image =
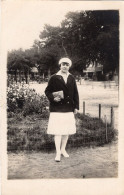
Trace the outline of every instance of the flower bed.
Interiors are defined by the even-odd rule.
[[[40,95],[36,93],[34,89],[30,89],[28,85],[21,85],[23,86],[18,85],[14,84],[16,85],[10,85],[7,90],[7,104],[8,110],[7,108],[8,113],[8,117],[14,115],[14,113],[23,113],[21,114],[25,116],[30,115],[35,113],[37,114],[41,114],[45,116],[43,117],[48,117],[48,110],[47,108],[49,104],[47,99],[45,95]]]

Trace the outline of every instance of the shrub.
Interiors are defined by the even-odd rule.
[[[41,95],[43,96],[40,96],[36,94],[34,94],[36,95],[31,98],[30,97],[26,99],[23,109],[23,112],[24,116],[30,115],[35,113],[38,114],[42,114],[42,116],[46,118],[47,117],[48,117],[49,112],[47,108],[48,106],[48,101],[46,97],[47,96]]]
[[[16,113],[16,114],[21,112],[23,115],[24,116],[30,115],[35,113],[38,114],[42,114],[43,119],[44,118],[48,118],[49,112],[47,108],[49,104],[48,105],[48,101],[45,95],[40,95],[36,93],[34,89],[30,89],[29,86],[25,85],[20,86],[15,84],[16,85],[12,85],[12,84],[8,87],[7,92],[7,111],[11,113],[11,114],[8,114],[8,117],[10,117],[12,116],[12,113]]]

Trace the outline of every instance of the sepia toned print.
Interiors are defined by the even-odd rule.
[[[44,30],[40,32],[40,39],[34,42],[33,47],[25,50],[20,49],[9,51],[7,64],[8,66],[7,94],[8,112],[8,145],[7,145],[9,161],[8,162],[9,172],[8,179],[18,178],[23,179],[23,171],[25,179],[27,174],[27,178],[32,178],[32,173],[27,171],[34,168],[30,166],[29,156],[33,154],[37,155],[32,161],[39,161],[38,158],[42,159],[40,166],[40,170],[36,167],[33,173],[34,177],[40,178],[40,173],[38,174],[37,170],[45,172],[41,177],[48,178],[64,178],[64,171],[68,178],[97,177],[117,177],[117,142],[118,94],[119,60],[119,13],[117,10],[111,11],[107,10],[97,11],[85,11],[81,10],[80,12],[70,12],[66,14],[65,18],[61,23],[60,27],[48,24],[44,26]],[[90,173],[83,170],[84,162],[88,157],[84,158],[85,150],[93,155],[96,153],[96,164],[94,168],[91,167]],[[54,163],[53,158],[49,159],[50,155],[54,153],[55,146],[56,146],[57,155],[55,161],[60,162],[59,167],[61,171],[59,175],[59,169],[53,171],[53,166],[49,165]],[[64,94],[63,100],[59,97],[54,97],[53,92],[62,90]],[[18,159],[20,162],[20,152],[22,165],[19,162],[19,167],[25,165],[25,169],[21,169],[18,173]],[[101,153],[101,147],[105,147],[101,159],[97,158],[98,153]],[[77,85],[79,89],[80,103],[80,111],[77,113],[79,99],[78,96]],[[70,158],[65,149],[68,142],[68,147],[71,153]],[[65,157],[69,157],[69,159],[61,159],[61,151]],[[43,161],[42,157],[42,153],[48,154]],[[75,123],[73,113],[75,113],[76,123],[77,126],[75,130]],[[43,164],[49,162],[45,170]],[[111,156],[111,159],[105,158],[104,155]],[[46,85],[45,93],[41,90]],[[54,137],[49,134],[55,135],[55,144],[53,140]],[[107,164],[110,167],[105,171]],[[68,140],[68,134],[75,134],[70,136]],[[12,171],[14,165],[15,173]],[[60,63],[60,70],[58,73],[59,65]],[[97,95],[93,95],[97,90]],[[47,134],[47,125],[48,127],[48,135]],[[49,117],[49,109],[51,113]],[[73,171],[70,172],[70,167]],[[59,62],[56,61],[61,58]],[[40,90],[38,93],[37,88]],[[60,152],[61,143],[62,147]],[[78,164],[82,167],[79,168]],[[68,66],[62,63],[68,64]]]
[[[58,2],[52,4],[48,1],[46,6],[45,2],[29,3],[25,1],[22,5],[18,4],[15,13],[11,15],[10,11],[14,10],[15,4],[6,6],[7,13],[7,17],[10,22],[10,35],[7,34],[7,21],[4,26],[8,41],[6,45],[7,54],[6,59],[6,137],[6,145],[5,154],[7,158],[6,163],[6,179],[7,183],[16,181],[23,182],[29,179],[31,183],[39,180],[46,183],[49,178],[53,183],[57,178],[61,183],[61,179],[69,179],[68,181],[75,179],[79,182],[83,179],[84,183],[90,180],[109,179],[120,180],[119,165],[119,154],[118,150],[119,144],[119,119],[120,67],[120,10],[99,7],[99,9],[83,8],[82,3],[77,4],[70,2],[69,6],[65,6],[66,2],[61,2],[61,10]],[[17,16],[16,20],[13,15]],[[17,38],[13,35],[17,34]]]

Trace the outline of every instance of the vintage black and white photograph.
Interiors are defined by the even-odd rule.
[[[67,10],[63,8],[63,13],[60,12],[60,8],[41,6],[29,9],[29,14],[26,6],[20,9],[17,7],[16,13],[11,14],[10,23],[14,36],[8,43],[9,44],[7,59],[7,141],[8,163],[8,179],[66,178],[109,178],[118,176],[118,161],[117,157],[118,129],[118,112],[119,48],[119,10],[87,10],[70,8]],[[25,24],[20,22],[26,20]]]
[[[119,9],[106,9],[90,7],[85,9],[81,3],[68,2],[45,2],[37,1],[25,2],[3,4],[3,10],[5,11],[4,26],[6,38],[7,57],[6,74],[6,99],[7,105],[6,109],[7,115],[6,145],[7,161],[7,180],[11,181],[14,180],[59,179],[95,179],[118,178],[118,128],[119,100],[120,52],[120,13]]]

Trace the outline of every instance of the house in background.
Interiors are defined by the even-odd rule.
[[[37,79],[39,77],[39,73],[38,68],[34,66],[34,68],[33,66],[30,70],[30,79],[33,80]]]
[[[87,70],[83,70],[84,75],[85,74],[84,78],[87,79],[89,79],[97,81],[103,80],[103,76],[104,78],[103,73],[103,65],[102,65],[98,63],[92,63],[85,69]]]

